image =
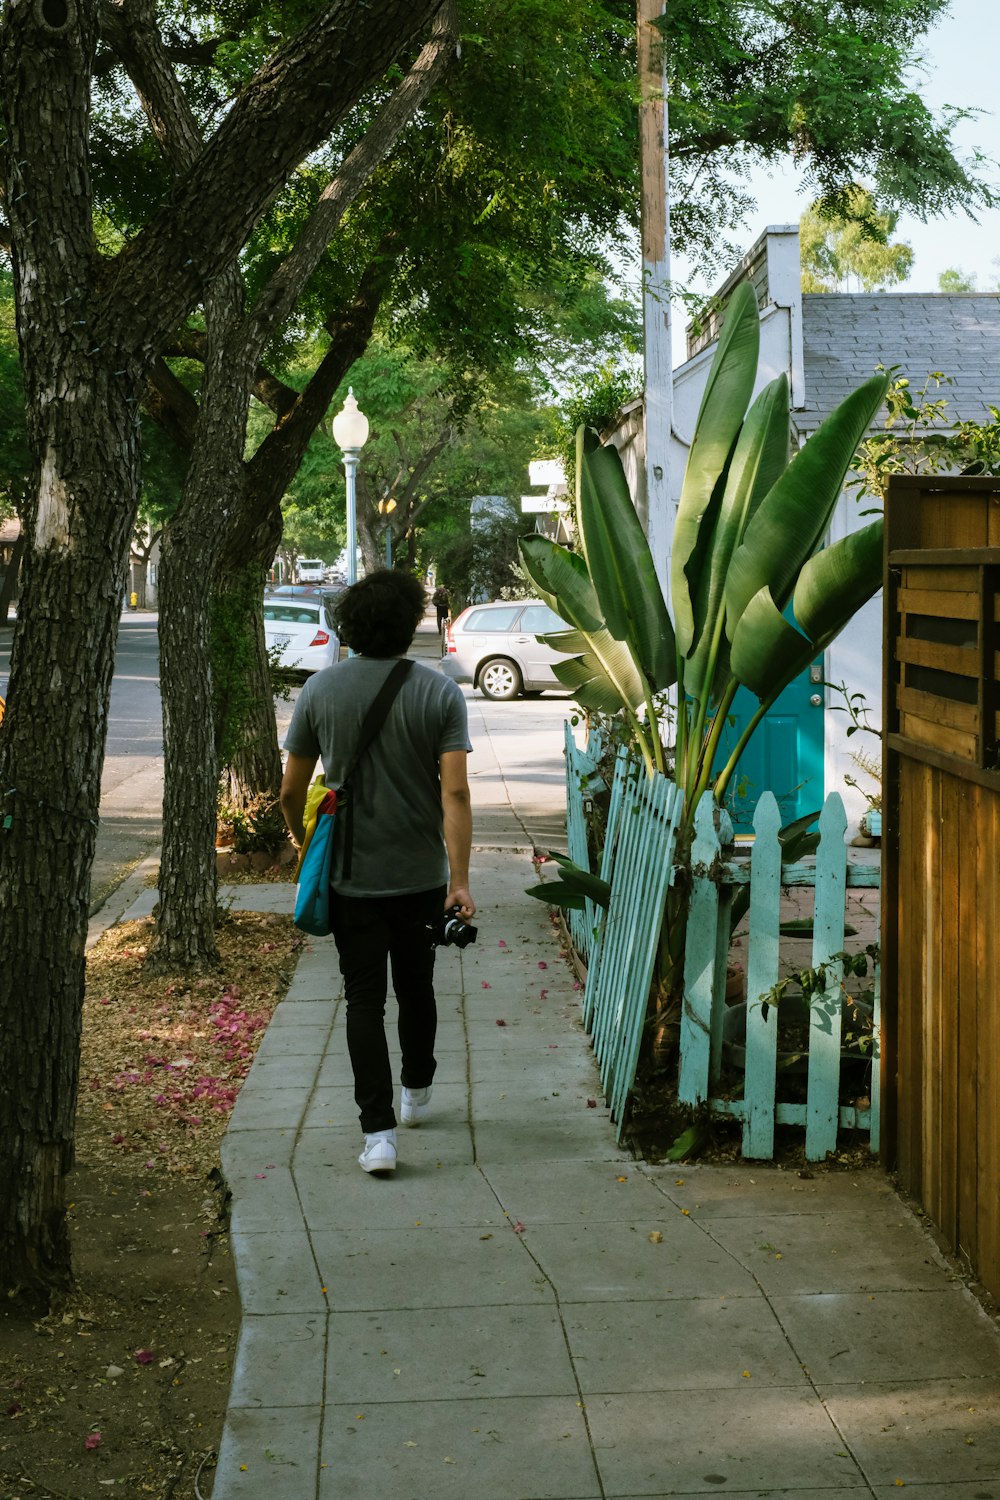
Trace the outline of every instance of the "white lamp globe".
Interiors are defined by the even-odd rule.
[[[341,411],[334,418],[332,426],[334,440],[343,451],[356,451],[363,447],[369,435],[369,420],[359,409],[352,388],[350,388]]]

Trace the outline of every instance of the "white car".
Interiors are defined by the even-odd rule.
[[[296,571],[299,582],[305,584],[319,584],[323,582],[328,565],[323,559],[298,559]]]
[[[553,665],[568,656],[537,640],[539,635],[568,629],[567,624],[543,602],[536,600],[486,602],[468,607],[447,628],[441,668],[446,675],[461,683],[470,683],[490,699],[504,701],[550,689],[565,691],[552,670]]]
[[[340,659],[340,643],[326,602],[318,595],[314,597],[265,597],[263,607],[265,639],[269,654],[277,647],[280,653],[276,664],[283,670],[306,675],[331,665]]]

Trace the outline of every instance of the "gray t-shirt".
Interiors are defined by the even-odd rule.
[[[338,813],[335,825],[333,889],[352,896],[387,896],[433,889],[448,883],[448,864],[444,841],[439,768],[439,757],[447,751],[470,751],[466,704],[458,684],[429,667],[414,662],[374,742],[365,753],[351,779],[354,823],[351,878],[342,878],[345,818]],[[358,743],[363,719],[397,660],[356,656],[313,674],[302,688],[285,741],[285,748],[295,755],[321,758],[326,784],[339,787]]]

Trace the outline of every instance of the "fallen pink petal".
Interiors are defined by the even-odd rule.
[[[524,1234],[526,1226],[519,1219],[512,1227],[514,1233],[519,1234]]]
[[[586,1102],[586,1107],[589,1109],[597,1109],[597,1102],[595,1098],[588,1098]]]
[[[134,1352],[134,1360],[141,1365],[146,1365],[152,1363],[155,1358],[155,1354],[151,1351],[147,1349],[141,1349]]]
[[[84,1447],[88,1450],[95,1450],[101,1445],[102,1435],[99,1431],[88,1434],[84,1441]]]
[[[506,941],[502,939],[498,941],[498,946],[502,948],[507,946]]]
[[[544,1001],[547,997],[549,992],[545,987],[540,990],[540,999]]]
[[[491,989],[491,984],[487,981],[483,981],[481,987],[484,989]]]
[[[505,1019],[501,1019],[497,1018],[495,1024],[499,1027],[506,1027],[507,1023]]]
[[[539,969],[543,970],[547,969],[548,965],[545,961],[539,961],[537,965]]]

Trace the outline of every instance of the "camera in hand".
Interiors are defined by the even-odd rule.
[[[476,941],[478,929],[462,921],[458,914],[462,908],[456,904],[444,912],[440,921],[428,927],[432,945],[440,946],[452,945],[463,948]]]

